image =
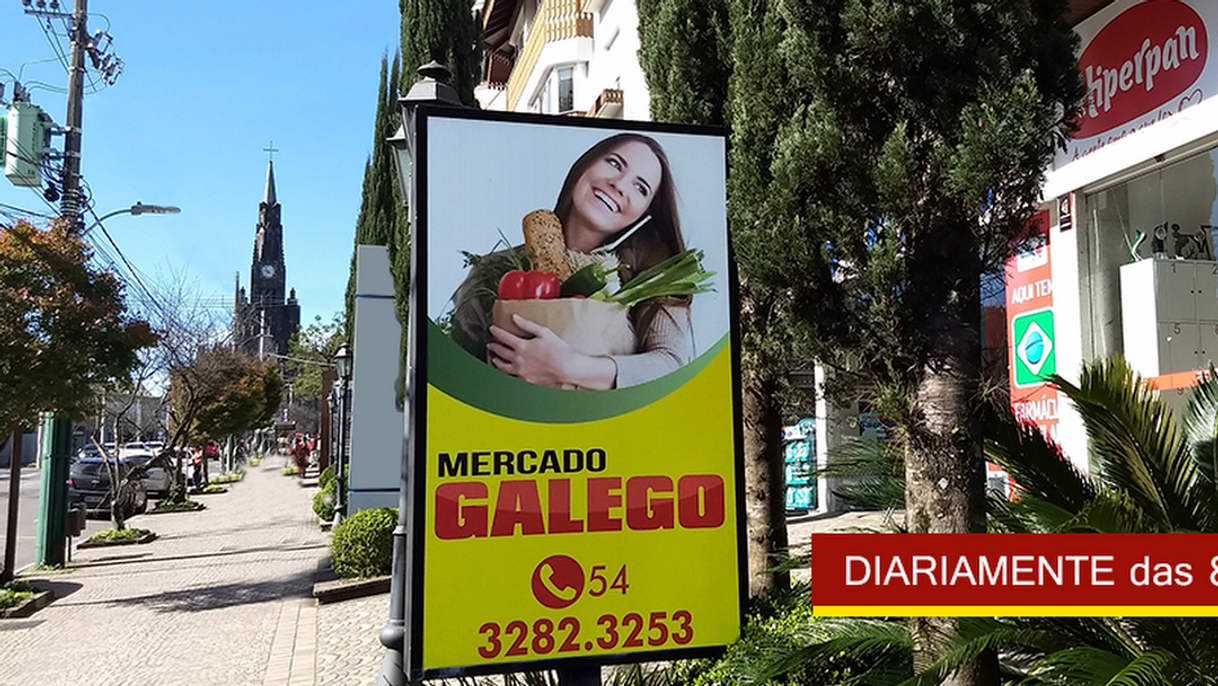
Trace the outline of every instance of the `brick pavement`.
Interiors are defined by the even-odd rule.
[[[311,597],[312,585],[327,554],[329,535],[320,531],[310,507],[314,482],[280,475],[286,459],[271,456],[225,494],[198,497],[209,505],[203,512],[140,516],[131,525],[154,530],[160,538],[150,544],[76,551],[70,573],[38,577],[58,590],[61,598],[29,619],[0,621],[0,686],[105,686],[113,684],[296,686],[355,686],[373,683],[384,651],[376,634],[387,618],[387,593],[320,606]],[[846,513],[790,524],[789,534],[794,552],[806,552],[808,536],[812,531],[886,529],[883,513]]]
[[[131,524],[155,531],[160,538],[148,544],[76,551],[73,558],[74,571],[42,577],[59,591],[59,599],[29,619],[0,621],[0,686],[102,686],[114,684],[314,685],[318,666],[351,662],[317,654],[319,610],[311,594],[319,563],[327,556],[328,534],[321,532],[310,507],[313,482],[280,475],[284,459],[272,457],[247,470],[246,478],[227,493],[200,497],[209,507],[200,512],[137,516]],[[371,683],[380,651],[366,674],[335,674],[330,683]]]

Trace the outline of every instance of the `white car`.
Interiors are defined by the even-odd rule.
[[[130,442],[122,445],[119,449],[119,459],[124,459],[132,455],[148,453],[154,452],[143,442]]]

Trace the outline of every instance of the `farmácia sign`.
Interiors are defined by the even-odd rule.
[[[421,108],[418,113],[414,253],[410,430],[412,521],[409,547],[408,674],[421,678],[705,655],[739,637],[744,585],[737,351],[725,212],[725,137],[715,129],[469,111]]]

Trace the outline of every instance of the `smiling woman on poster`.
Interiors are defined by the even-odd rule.
[[[577,159],[566,176],[553,212],[532,212],[525,220],[526,245],[470,259],[471,271],[453,296],[452,338],[465,349],[502,371],[535,384],[557,387],[603,390],[631,386],[658,378],[690,362],[694,355],[690,310],[693,294],[709,289],[695,253],[686,249],[677,208],[677,194],[667,154],[652,137],[624,132],[601,140]],[[565,281],[592,262],[599,266],[581,271],[608,276],[609,286],[585,302],[575,296],[501,310],[512,278],[534,285],[533,278],[549,277],[549,271],[521,274],[525,258],[531,258],[533,271],[550,268],[541,250],[560,251],[554,272]],[[567,330],[603,325],[599,309],[618,303],[627,343],[610,352],[590,352],[578,343],[581,333]],[[651,290],[646,298],[633,301],[625,294],[638,287],[631,279],[650,269],[662,281],[672,278],[671,258],[677,258],[681,268],[694,270],[678,288]],[[536,239],[559,246],[552,247],[528,240],[531,222],[549,222],[553,238]],[[551,328],[566,320],[577,320],[560,335]],[[529,298],[553,298],[544,284]],[[534,319],[548,319],[550,327]]]

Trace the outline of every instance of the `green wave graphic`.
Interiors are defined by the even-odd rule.
[[[652,403],[669,394],[693,378],[727,346],[730,337],[726,334],[712,347],[696,359],[673,372],[650,382],[628,388],[603,391],[563,390],[534,385],[501,372],[478,360],[454,342],[429,319],[427,323],[427,380],[430,385],[465,403],[496,415],[540,423],[572,423],[592,421],[621,415]]]

